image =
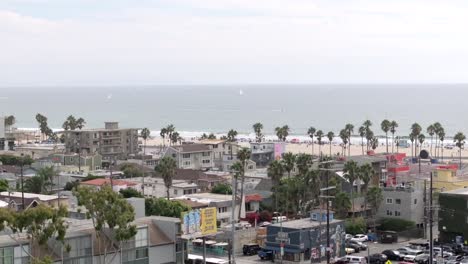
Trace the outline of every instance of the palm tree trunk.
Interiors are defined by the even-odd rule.
[[[461,153],[462,149],[460,146],[459,151],[459,169],[461,170],[462,169],[461,158]]]
[[[411,145],[411,156],[413,159],[414,155],[413,151],[414,149],[414,142],[412,142]]]
[[[311,137],[312,139],[312,159],[314,155],[314,142],[313,137]]]
[[[351,184],[351,193],[352,209],[352,218],[356,217],[355,216],[354,209],[355,211],[354,205],[355,207],[354,198],[354,194],[353,196],[354,190],[354,186],[352,182]]]
[[[351,143],[351,137],[349,138],[348,149],[348,157],[350,157],[350,153]]]
[[[443,162],[443,157],[444,159],[443,154],[443,142],[441,142],[441,158]]]
[[[332,144],[330,140],[329,147],[330,157],[332,157],[331,148],[332,150]]]
[[[433,154],[432,150],[433,140],[433,136],[431,136],[430,150],[430,154],[432,157]]]
[[[361,143],[362,151],[362,155],[364,155],[364,148],[363,139],[365,138],[361,137]]]
[[[166,189],[167,200],[169,201],[170,199],[170,195],[169,188]]]
[[[146,138],[144,141],[144,155],[146,155]]]
[[[436,134],[435,144],[435,148],[434,153],[435,151],[435,156],[437,159],[438,155],[438,147],[437,149],[438,145],[438,137]]]
[[[388,132],[386,132],[386,153],[388,153]]]
[[[394,146],[395,145],[394,138],[394,133],[392,133],[392,153],[394,153]]]
[[[241,177],[242,177],[241,179],[241,183],[240,198],[239,215],[239,222],[241,218],[241,213],[243,205],[243,201],[244,189],[245,173],[245,168],[244,166],[243,171]]]

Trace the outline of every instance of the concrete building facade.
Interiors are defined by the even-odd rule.
[[[177,164],[177,168],[182,169],[205,170],[210,169],[214,167],[214,154],[211,145],[203,144],[189,144],[185,145],[173,146],[168,147],[163,156],[173,158]]]

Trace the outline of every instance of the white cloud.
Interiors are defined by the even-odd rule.
[[[11,11],[0,10],[0,31],[5,41],[0,42],[0,84],[53,84],[70,83],[74,84],[165,83],[242,83],[261,82],[265,83],[288,82],[298,83],[315,82],[393,82],[468,81],[462,70],[468,67],[468,43],[466,5],[426,1],[351,1],[255,0],[203,0],[164,0],[150,7],[127,7],[117,11],[86,14],[65,20],[38,18]]]

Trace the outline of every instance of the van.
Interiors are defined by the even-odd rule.
[[[360,256],[346,256],[346,259],[349,264],[367,264],[367,260],[366,257]]]
[[[287,217],[285,216],[274,216],[276,217],[272,217],[272,223],[278,223],[287,221]]]

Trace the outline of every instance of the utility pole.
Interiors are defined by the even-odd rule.
[[[326,252],[327,264],[330,264],[330,256],[331,258],[330,252],[331,254],[330,248],[331,250],[330,243],[330,221],[329,217],[330,203],[331,203],[330,198],[334,198],[334,196],[330,196],[329,194],[329,190],[334,188],[335,190],[336,186],[329,186],[329,175],[330,171],[336,171],[335,169],[321,168],[318,169],[321,171],[325,171],[326,173],[326,188],[324,188],[320,189],[320,193],[325,191],[325,195],[321,195],[318,197],[325,199],[326,201],[326,214],[327,212],[326,218],[327,222],[326,223],[326,234],[327,238],[326,239],[327,243],[326,248]]]
[[[20,170],[21,176],[21,184],[22,200],[22,210],[26,209],[25,208],[24,192],[23,183],[23,175],[24,177],[23,173],[24,159],[24,155],[22,152],[21,154]]]
[[[230,253],[231,258],[230,260],[230,264],[234,264],[236,263],[235,258],[235,211],[236,201],[237,183],[236,179],[234,175],[232,175],[232,194],[231,213],[231,234]]]
[[[429,260],[429,264],[433,264],[433,227],[432,229],[433,221],[433,210],[432,206],[433,200],[432,202],[433,196],[432,198],[433,192],[433,172],[431,172],[430,175],[430,187],[429,207],[430,205],[429,218],[429,242],[430,249],[429,256],[430,254]]]

